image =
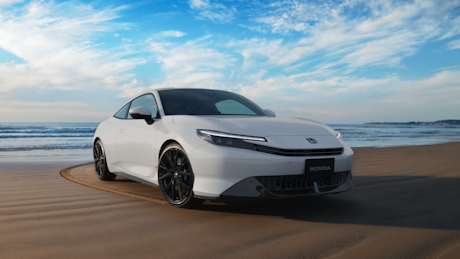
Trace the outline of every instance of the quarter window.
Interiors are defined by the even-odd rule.
[[[128,112],[129,104],[131,103],[129,103],[127,104],[120,109],[114,116],[115,117],[121,119],[126,119],[126,117]]]

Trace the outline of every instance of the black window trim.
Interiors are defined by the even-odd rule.
[[[127,118],[129,111],[131,107],[132,101],[133,101],[143,96],[148,95],[152,95],[157,106],[157,113],[155,118],[151,118],[154,119],[161,119],[161,115],[159,111],[160,110],[158,104],[157,100],[156,99],[154,94],[150,93],[145,93],[145,94],[138,96],[130,101],[126,104],[122,106],[114,115],[113,117],[118,118],[116,119],[128,120],[132,120]],[[115,117],[115,114],[116,114],[127,105],[129,105],[129,106],[125,115],[125,118],[119,118]]]

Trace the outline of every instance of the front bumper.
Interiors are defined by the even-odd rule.
[[[208,144],[196,149],[188,154],[195,177],[193,192],[197,198],[216,200],[224,200],[280,198],[306,196],[341,192],[349,190],[353,187],[351,173],[354,153],[345,143],[343,153],[335,156],[295,157],[277,155],[264,153],[251,150],[217,146]],[[339,174],[340,181],[334,180],[335,185],[326,183],[323,187],[320,182],[329,181],[324,178],[312,179],[304,178],[305,160],[310,159],[333,158],[335,159],[334,166],[334,175]],[[296,188],[292,188],[295,184]]]
[[[296,188],[292,188],[286,187],[283,181],[271,180],[272,183],[267,184],[267,180],[263,180],[263,184],[259,179],[262,177],[249,177],[229,188],[217,198],[205,197],[197,197],[204,199],[209,199],[213,201],[240,201],[266,199],[274,199],[300,197],[336,193],[347,191],[353,188],[353,184],[350,171],[346,172],[338,172],[337,175],[345,175],[334,177],[335,178],[342,178],[337,185],[328,185],[327,182],[331,182],[331,179],[324,178],[314,179],[304,179],[300,180],[303,176],[294,175],[290,176],[273,176],[275,177],[265,176],[261,178],[281,179],[292,178],[299,178]],[[332,180],[333,182],[337,180]]]

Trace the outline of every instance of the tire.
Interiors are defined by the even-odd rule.
[[[93,156],[94,158],[96,175],[100,180],[111,181],[115,179],[116,175],[110,172],[107,166],[107,161],[105,151],[102,143],[101,140],[97,140],[93,147]]]
[[[192,208],[197,207],[202,204],[205,200],[193,198],[193,194],[194,174],[189,160],[183,148],[178,143],[172,143],[165,148],[161,154],[159,161],[158,174],[158,180],[160,189],[166,201],[172,206],[182,208]]]

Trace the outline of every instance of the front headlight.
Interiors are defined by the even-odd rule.
[[[217,145],[239,148],[246,148],[244,141],[245,140],[259,141],[266,142],[267,140],[262,137],[258,137],[239,135],[215,131],[207,130],[196,130],[199,137],[208,142]]]
[[[339,132],[337,132],[336,137],[339,141],[343,142],[344,141],[343,138],[342,134]]]

